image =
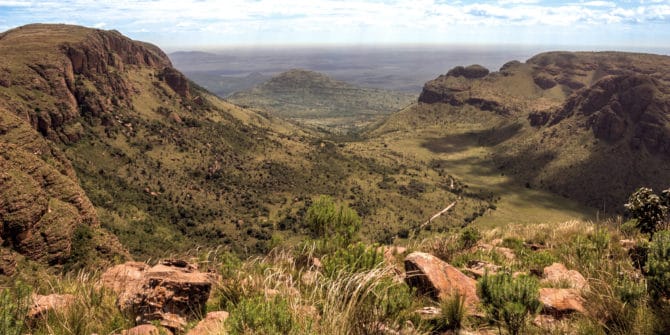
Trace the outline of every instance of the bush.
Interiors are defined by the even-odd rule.
[[[519,334],[524,328],[528,315],[533,315],[539,312],[541,305],[538,299],[539,292],[537,280],[531,277],[525,276],[514,278],[508,273],[503,273],[495,275],[489,275],[486,273],[479,281],[477,287],[478,294],[490,319],[498,325],[504,324],[510,334]]]
[[[670,205],[670,189],[662,191],[661,196],[656,195],[652,189],[643,187],[634,192],[630,197],[628,201],[625,205],[626,208],[637,221],[637,226],[641,232],[653,235],[654,232],[658,230],[660,226],[667,223],[667,218]]]
[[[18,282],[13,289],[2,289],[0,292],[0,334],[11,335],[20,335],[25,333],[25,320],[31,301],[30,297],[31,291],[29,287]]]
[[[448,330],[457,330],[462,328],[462,325],[466,315],[467,309],[465,303],[465,296],[461,294],[454,294],[441,301],[440,306],[440,314],[437,320],[437,324],[434,330],[441,332]]]
[[[475,246],[482,237],[480,231],[475,228],[471,227],[467,227],[462,231],[460,235],[459,240],[463,249],[469,249]]]
[[[657,298],[670,296],[670,231],[663,231],[656,234],[655,235],[650,243],[647,258],[647,262],[644,269],[648,284],[648,289],[653,297]]]
[[[370,270],[382,264],[384,260],[383,254],[378,249],[376,245],[368,246],[362,243],[359,243],[350,245],[345,248],[339,249],[334,253],[323,258],[323,266],[324,274],[331,277],[342,271],[353,273]]]
[[[305,222],[315,237],[332,239],[339,236],[342,241],[343,245],[347,245],[353,240],[361,226],[361,220],[357,213],[347,206],[342,204],[336,205],[332,198],[327,196],[321,196],[308,208],[305,218]]]
[[[278,296],[272,299],[267,299],[261,296],[257,296],[252,298],[241,300],[230,312],[230,318],[225,321],[230,334],[288,334],[293,332],[295,323],[288,302],[282,298]]]

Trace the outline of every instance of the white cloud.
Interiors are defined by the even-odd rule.
[[[658,23],[670,25],[670,1],[654,0],[618,2],[614,1],[578,1],[564,2],[533,0],[459,1],[418,0],[414,1],[330,0],[283,0],[229,0],[225,1],[211,0],[154,1],[148,0],[99,1],[87,0],[53,1],[0,1],[0,20],[4,19],[9,26],[38,21],[45,22],[73,21],[85,24],[128,32],[154,32],[158,34],[191,34],[199,32],[223,39],[230,37],[268,39],[284,38],[289,39],[350,38],[354,36],[377,36],[381,39],[393,39],[400,35],[415,36],[431,34],[444,39],[455,33],[470,34],[485,28],[495,34],[516,29],[523,29],[552,32],[597,29],[603,26],[619,25],[622,30],[627,25]],[[4,18],[1,6],[17,7],[16,11]]]

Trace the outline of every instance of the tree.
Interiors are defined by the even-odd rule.
[[[323,195],[319,197],[309,208],[306,214],[305,220],[307,225],[315,237],[342,240],[344,246],[352,242],[361,226],[361,220],[356,212],[344,204],[336,204],[331,197]]]
[[[637,221],[636,225],[641,232],[652,235],[663,225],[668,223],[668,212],[670,208],[670,189],[662,191],[660,196],[656,195],[651,188],[642,187],[632,194],[629,198],[628,202],[624,206]]]

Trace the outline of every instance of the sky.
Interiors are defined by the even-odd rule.
[[[66,23],[106,29],[115,29],[132,38],[153,43],[167,50],[203,49],[232,46],[311,45],[443,44],[506,45],[569,45],[587,47],[619,47],[645,49],[670,49],[670,0],[586,1],[518,0],[471,1],[421,0],[398,1],[394,0],[280,0],[183,0],[177,1],[155,0],[132,0],[110,1],[75,0],[37,1],[16,0],[0,0],[0,31],[31,23]]]

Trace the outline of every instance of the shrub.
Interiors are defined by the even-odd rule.
[[[230,334],[288,334],[292,332],[295,324],[288,302],[282,298],[278,296],[272,299],[267,299],[261,296],[245,299],[239,302],[230,312],[230,317],[226,322]]]
[[[457,330],[462,328],[462,325],[466,315],[467,309],[465,303],[465,296],[461,294],[454,294],[440,302],[440,314],[437,320],[437,324],[434,330],[440,332],[448,330]]]
[[[13,335],[20,335],[24,333],[26,315],[31,302],[30,295],[31,291],[29,287],[18,282],[11,290],[8,288],[0,290],[0,334]]]
[[[469,249],[475,246],[482,237],[480,231],[473,227],[467,227],[460,233],[459,241],[463,249]]]
[[[626,208],[637,221],[637,227],[644,233],[653,234],[660,226],[666,222],[670,205],[670,189],[662,191],[661,196],[656,195],[652,189],[643,187],[634,192],[630,197],[628,201],[625,205]]]
[[[369,247],[362,243],[356,243],[341,249],[336,250],[333,254],[324,257],[323,262],[323,266],[324,274],[331,277],[342,271],[352,273],[370,270],[380,265],[384,260],[384,256],[378,249],[376,245]]]
[[[647,262],[644,269],[648,284],[648,289],[654,298],[667,297],[670,295],[670,231],[663,231],[654,235],[649,247],[647,258]]]
[[[360,228],[361,224],[361,220],[357,213],[346,205],[341,204],[337,205],[330,196],[321,196],[308,208],[305,218],[306,223],[309,228],[316,237],[329,239],[338,236],[342,238],[342,242],[346,245],[352,241]]]
[[[538,283],[536,279],[526,276],[521,276],[514,278],[508,273],[503,273],[489,276],[487,272],[479,281],[477,286],[478,294],[490,319],[498,325],[504,324],[510,334],[519,334],[524,328],[528,315],[535,315],[539,310],[541,305],[538,299]]]

